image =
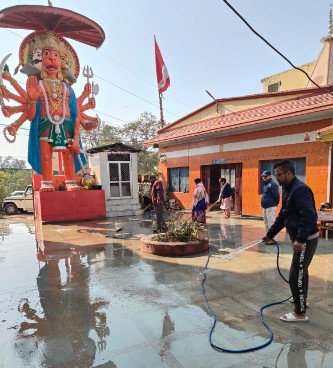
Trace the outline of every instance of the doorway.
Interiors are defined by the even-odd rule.
[[[236,214],[241,214],[242,210],[241,203],[242,205],[242,193],[241,189],[242,185],[241,178],[242,168],[242,164],[218,164],[214,165],[202,166],[201,170],[202,174],[203,182],[208,192],[210,200],[210,203],[214,203],[219,197],[220,189],[219,178],[226,178],[226,181],[231,185],[233,201],[232,206],[232,210]]]

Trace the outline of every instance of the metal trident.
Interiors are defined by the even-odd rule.
[[[87,66],[83,68],[83,70],[82,75],[87,78],[87,83],[89,83],[89,79],[92,78],[93,78],[94,74],[92,68],[87,65]],[[93,85],[92,88],[92,97],[94,97]]]
[[[89,83],[89,78],[93,78],[94,74],[92,68],[87,65],[83,69],[82,75],[87,78],[87,83]]]

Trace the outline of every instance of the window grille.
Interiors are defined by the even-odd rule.
[[[131,197],[131,184],[130,161],[130,155],[122,155],[120,158],[119,154],[111,154],[108,155],[108,160],[113,162],[109,162],[109,170],[110,188],[110,192],[111,198],[116,198]],[[119,159],[123,162],[116,162],[115,158]],[[124,162],[125,158],[126,158],[128,162]]]
[[[268,86],[268,92],[275,92],[279,91],[279,87],[281,86],[281,82],[280,81],[269,85]]]

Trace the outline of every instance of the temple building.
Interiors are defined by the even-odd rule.
[[[200,177],[205,185],[212,203],[217,200],[219,193],[219,178],[224,176],[233,188],[233,209],[235,213],[252,216],[262,216],[262,211],[260,203],[262,187],[261,172],[267,169],[274,173],[273,166],[278,160],[289,159],[294,163],[297,177],[304,181],[313,189],[318,209],[321,202],[332,202],[332,153],[333,127],[332,123],[333,111],[333,47],[332,9],[330,10],[328,35],[321,40],[323,44],[321,52],[316,60],[300,66],[320,88],[311,82],[304,73],[295,69],[290,70],[262,79],[263,93],[252,95],[218,99],[196,110],[159,130],[157,135],[148,141],[145,145],[158,147],[160,158],[159,169],[168,188],[168,197],[176,201],[179,207],[192,208],[192,196],[195,186],[194,179]]]

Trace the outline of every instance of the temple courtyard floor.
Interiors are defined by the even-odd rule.
[[[213,320],[211,312],[215,312],[217,323],[211,339],[213,344],[224,349],[240,351],[264,344],[269,338],[269,333],[260,321],[259,309],[266,304],[283,300],[290,296],[289,286],[277,272],[277,247],[258,243],[264,234],[263,222],[256,219],[244,219],[237,216],[225,220],[220,212],[209,212],[207,226],[209,241],[209,252],[178,258],[156,256],[142,252],[140,238],[152,233],[152,220],[139,218],[128,223],[129,218],[123,218],[50,224],[35,223],[32,216],[24,215],[0,218],[0,367],[9,368],[31,367],[78,368],[86,367],[123,368],[211,368],[215,367],[236,368],[304,368],[333,367],[333,242],[331,238],[321,238],[310,269],[308,323],[286,323],[279,320],[280,316],[292,310],[292,303],[286,302],[263,310],[264,319],[273,331],[273,342],[263,349],[245,353],[225,353],[212,348],[209,342],[209,335]],[[277,238],[280,248],[279,264],[282,273],[287,279],[292,252],[285,233],[281,232]],[[114,231],[124,225],[123,231]]]

